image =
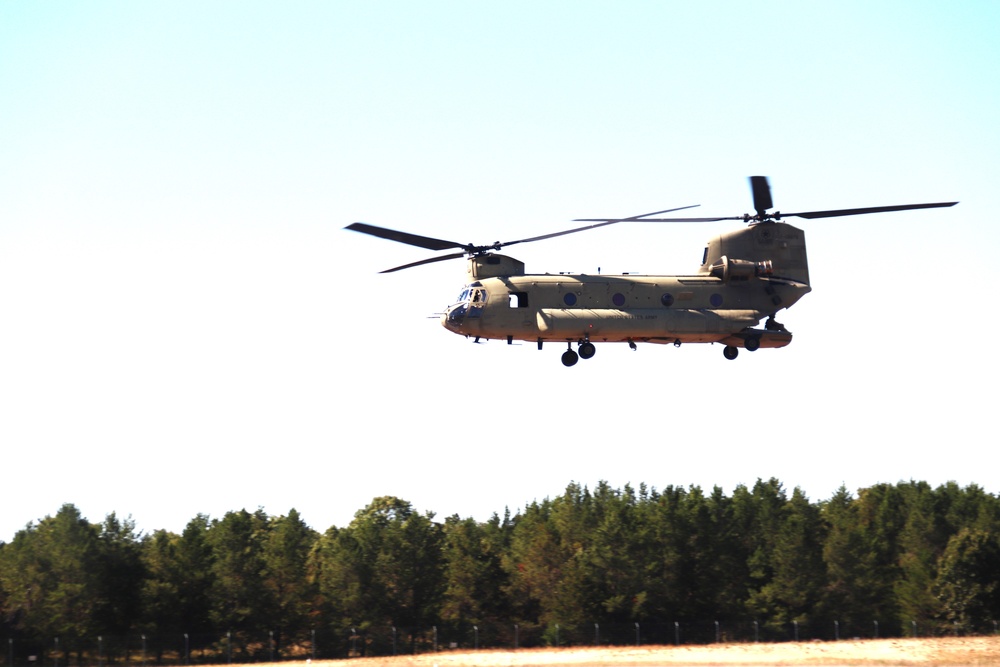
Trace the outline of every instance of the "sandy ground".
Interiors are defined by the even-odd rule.
[[[915,666],[928,667],[988,665],[1000,665],[1000,637],[863,640],[764,644],[737,644],[694,646],[667,646],[522,650],[444,651],[439,653],[381,658],[358,658],[349,661],[352,667],[598,667],[706,666],[775,665],[788,667],[803,666]],[[346,661],[315,661],[323,667],[343,667]]]

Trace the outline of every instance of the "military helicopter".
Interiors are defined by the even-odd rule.
[[[793,334],[774,318],[810,291],[804,231],[780,220],[792,217],[813,219],[953,206],[958,202],[914,204],[793,213],[768,212],[773,206],[767,177],[749,177],[755,213],[729,217],[674,218],[657,216],[694,207],[688,206],[621,218],[582,218],[573,221],[593,223],[563,231],[491,245],[466,244],[383,228],[359,222],[349,225],[346,229],[435,251],[457,248],[461,251],[382,270],[382,274],[467,256],[467,281],[456,301],[441,315],[441,324],[451,332],[479,340],[534,341],[540,351],[546,341],[567,344],[560,360],[568,367],[596,355],[595,343],[627,343],[633,351],[639,342],[660,344],[721,343],[725,359],[735,360],[741,348],[751,352],[764,348],[779,348],[790,344]],[[738,219],[748,226],[709,239],[698,272],[688,275],[527,274],[523,262],[497,252],[507,246],[543,240],[624,222],[708,222]]]

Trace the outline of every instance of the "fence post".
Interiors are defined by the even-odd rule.
[[[227,631],[227,645],[228,661],[230,665],[232,662],[232,635],[231,631]]]
[[[759,622],[756,620],[753,621],[754,631],[754,639],[755,643],[759,643]]]
[[[600,642],[599,637],[599,623],[594,623],[595,632],[595,636],[594,645],[598,646]]]
[[[874,620],[874,638],[877,639],[879,638],[879,624],[878,620]]]
[[[679,622],[674,621],[675,637],[675,645],[679,645]]]
[[[519,647],[519,625],[514,623],[514,648],[516,651]]]
[[[720,643],[720,625],[719,621],[716,620],[714,623],[715,629],[715,643]]]
[[[636,647],[640,645],[640,626],[639,622],[635,622]]]
[[[793,621],[794,631],[794,641],[797,642],[799,641],[798,623],[797,621]]]
[[[397,655],[397,630],[396,626],[392,626],[392,634],[393,656]]]
[[[835,641],[839,641],[840,637],[839,636],[839,621],[835,620],[834,622],[835,630]]]
[[[478,637],[478,625],[473,625],[474,631],[474,650],[478,650],[479,646]]]
[[[57,636],[55,640],[54,661],[55,667],[58,667],[59,639]]]

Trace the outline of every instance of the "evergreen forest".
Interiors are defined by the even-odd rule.
[[[995,633],[1000,619],[1000,498],[974,485],[881,484],[852,493],[843,487],[819,503],[771,478],[726,494],[721,489],[582,486],[572,482],[561,495],[480,521],[452,516],[442,520],[396,497],[379,497],[357,512],[349,525],[316,532],[294,509],[279,517],[240,509],[218,518],[196,515],[180,534],[159,530],[141,535],[132,521],[112,514],[92,524],[71,504],[27,526],[0,547],[0,665],[171,664],[381,655],[448,648],[765,641]]]

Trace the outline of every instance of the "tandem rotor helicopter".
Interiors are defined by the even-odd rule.
[[[722,343],[725,358],[735,360],[741,347],[750,352],[763,348],[779,348],[790,344],[793,335],[774,317],[810,291],[804,232],[780,220],[792,217],[811,219],[954,206],[957,202],[913,204],[793,213],[768,212],[773,206],[767,177],[750,176],[755,214],[727,217],[668,218],[655,216],[694,207],[688,206],[621,218],[594,218],[573,220],[592,224],[563,231],[492,245],[466,244],[403,232],[357,222],[346,229],[435,251],[458,248],[459,252],[429,258],[381,271],[385,273],[467,256],[467,282],[456,302],[448,306],[440,321],[449,331],[475,339],[536,342],[540,351],[545,342],[566,343],[561,359],[565,367],[595,356],[595,343],[626,343],[635,351],[637,343]],[[623,222],[708,222],[739,219],[748,226],[710,238],[697,273],[686,275],[527,274],[523,262],[496,251],[512,245],[543,240]]]

